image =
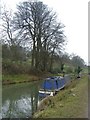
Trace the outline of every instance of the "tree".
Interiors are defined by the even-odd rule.
[[[21,60],[21,61],[25,60],[25,56],[26,57],[24,48],[22,47],[20,43],[21,43],[21,40],[19,39],[20,33],[18,36],[13,29],[13,24],[12,19],[13,17],[11,12],[4,9],[4,12],[2,14],[2,27],[1,25],[2,32],[3,34],[1,40],[2,38],[2,54],[3,52],[2,56],[4,59],[8,58],[12,60],[12,61],[15,60],[13,61]]]
[[[3,44],[2,47],[2,51],[3,55],[2,53],[2,59],[5,59],[3,60],[7,59],[11,59],[11,52],[7,44]],[[8,53],[8,54],[7,55],[7,53]]]
[[[73,56],[71,60],[73,65],[76,66],[84,67],[85,63],[84,61],[80,56],[76,55],[74,56]]]
[[[2,43],[7,43],[9,46],[14,44],[14,41],[12,33],[12,27],[11,22],[12,16],[10,12],[4,9],[4,12],[3,12],[1,17],[2,21],[2,26],[1,27],[3,35],[2,36]]]
[[[58,49],[61,49],[61,47],[65,41],[64,38],[65,37],[63,33],[63,29],[64,25],[60,23],[57,23],[56,18],[56,13],[52,13],[54,12],[51,10],[45,5],[41,2],[23,2],[17,6],[17,12],[15,13],[14,20],[14,29],[20,31],[22,31],[22,35],[24,38],[25,40],[26,38],[33,44],[30,44],[32,48],[32,67],[34,67],[38,69],[45,70],[47,69],[47,66],[50,61],[50,69],[52,68],[53,56]],[[51,61],[48,60],[50,59]]]
[[[79,66],[75,69],[76,75],[77,73],[77,78],[80,78],[80,73],[82,70],[83,69]]]

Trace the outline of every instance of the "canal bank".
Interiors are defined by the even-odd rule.
[[[72,80],[71,84],[63,90],[60,91],[56,96],[48,98],[48,99],[44,101],[45,102],[41,104],[41,108],[34,114],[33,118],[87,118],[88,116],[88,77],[86,76],[81,77],[83,78]]]
[[[16,84],[21,83],[25,83],[34,81],[38,81],[44,79],[46,77],[51,76],[51,74],[49,73],[43,73],[45,74],[38,75],[24,74],[11,75],[7,74],[6,75],[2,75],[2,85]]]

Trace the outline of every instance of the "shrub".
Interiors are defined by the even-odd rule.
[[[72,67],[69,67],[65,68],[65,73],[70,74],[68,73],[73,73],[73,68]]]
[[[61,68],[55,68],[50,72],[54,74],[61,73]]]
[[[15,74],[28,73],[30,66],[24,63],[24,64],[16,61],[6,60],[7,61],[2,61],[2,73],[5,74]]]

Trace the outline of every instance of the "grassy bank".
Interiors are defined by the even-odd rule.
[[[21,83],[25,82],[29,82],[33,81],[42,80],[47,77],[52,76],[63,76],[63,74],[53,74],[46,72],[42,72],[44,73],[39,74],[41,73],[38,74],[37,72],[37,75],[31,74],[6,74],[4,75],[3,73],[2,78],[2,83],[3,85],[12,84]]]
[[[38,80],[39,78],[39,77],[31,75],[25,74],[20,74],[16,75],[3,75],[2,78],[2,83],[5,84],[11,84],[23,82],[28,82],[34,80]]]
[[[46,106],[43,108],[45,108],[44,110],[37,112],[34,116],[34,118],[86,118],[88,113],[88,93],[87,95],[88,91],[88,81],[87,76],[83,76],[83,78],[74,80],[72,82],[68,87],[61,91],[55,96],[54,97],[50,97],[49,100],[51,102],[44,101],[44,104],[40,107]]]
[[[33,75],[29,74],[19,74],[15,75],[17,74],[12,75],[11,73],[11,75],[9,74],[2,75],[2,83],[3,85],[10,84],[14,84],[18,83],[29,82],[43,79],[44,78],[51,75],[50,73],[46,73],[39,75],[35,75],[31,74]]]

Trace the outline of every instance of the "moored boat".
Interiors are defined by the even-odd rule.
[[[59,90],[65,87],[65,81],[64,77],[58,76],[53,76],[55,77],[50,77],[45,79],[39,91],[39,96],[41,96],[45,97],[49,95],[52,96],[56,94]]]

